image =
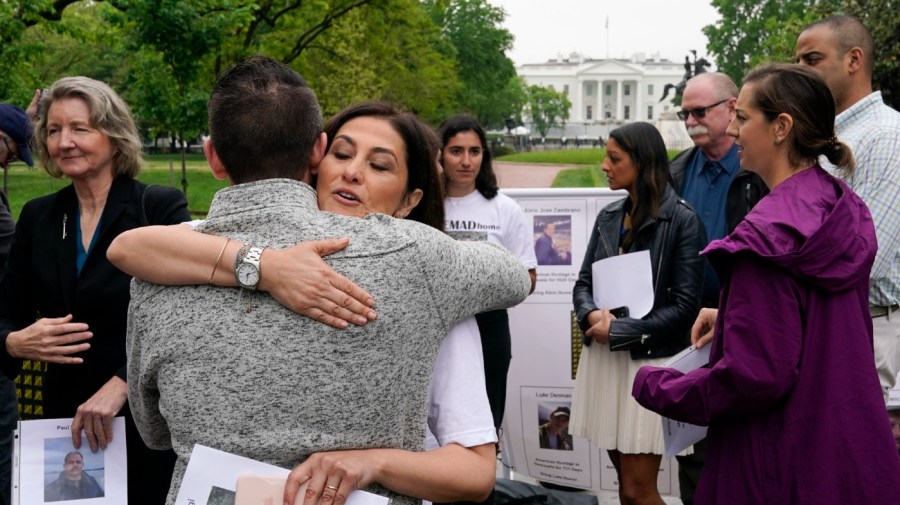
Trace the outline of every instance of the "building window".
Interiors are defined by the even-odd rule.
[[[606,84],[605,87],[605,95],[607,96],[611,96],[611,84]]]
[[[586,96],[592,96],[593,94],[593,84],[589,83],[585,83],[585,92]]]
[[[654,94],[654,89],[653,84],[648,84],[648,95],[651,96]]]
[[[563,85],[563,90],[564,94],[568,95],[569,93],[569,86],[570,85],[567,84]]]
[[[629,96],[630,94],[630,89],[632,87],[628,84],[624,84],[623,93],[625,96]]]
[[[586,108],[586,118],[587,120],[591,120],[592,118],[592,106],[590,105],[589,104]]]
[[[626,105],[624,107],[624,112],[623,110],[625,120],[629,120],[630,118],[630,106]]]
[[[652,120],[653,118],[653,107],[652,105],[647,107],[647,118],[648,120]]]

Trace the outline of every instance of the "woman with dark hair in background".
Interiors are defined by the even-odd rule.
[[[628,196],[603,208],[597,217],[573,294],[577,319],[585,335],[573,396],[570,432],[590,440],[608,453],[618,474],[620,499],[623,504],[664,504],[657,489],[657,476],[664,448],[660,416],[638,405],[629,394],[632,379],[642,364],[660,364],[689,345],[689,330],[699,310],[703,275],[703,264],[699,252],[706,240],[703,226],[695,212],[677,196],[670,182],[667,152],[662,138],[654,126],[647,123],[632,123],[613,130],[610,135],[602,168],[612,189],[626,189]],[[649,249],[654,293],[653,308],[643,318],[617,317],[610,312],[611,307],[598,307],[593,300],[592,264],[598,260]]]
[[[9,378],[17,376],[25,359],[47,362],[43,386],[43,418],[72,418],[71,433],[74,448],[79,448],[83,432],[92,450],[105,449],[112,438],[112,417],[124,415],[126,422],[129,503],[163,504],[175,459],[174,451],[152,451],[144,445],[132,419],[127,399],[125,338],[130,276],[114,267],[105,256],[112,239],[125,231],[149,224],[176,224],[190,219],[184,195],[174,188],[159,186],[150,187],[135,180],[141,166],[141,140],[130,111],[122,99],[106,84],[83,76],[58,79],[41,98],[43,114],[35,126],[35,141],[41,164],[52,177],[69,179],[72,183],[55,193],[29,201],[21,212],[0,292],[0,366]]]
[[[456,115],[445,120],[437,130],[441,140],[441,160],[444,170],[446,233],[460,240],[490,241],[506,248],[528,269],[532,279],[532,292],[535,286],[537,262],[533,247],[533,233],[527,224],[524,212],[514,200],[498,192],[497,180],[493,170],[490,150],[488,150],[484,128],[472,117],[467,115]],[[502,309],[476,315],[481,339],[487,392],[496,429],[500,428],[505,408],[507,375],[511,358],[511,339],[507,311]]]
[[[865,204],[840,180],[826,173],[817,162],[822,155],[849,176],[854,167],[851,151],[834,136],[835,105],[830,90],[816,72],[799,65],[771,65],[753,69],[745,78],[728,132],[740,147],[741,166],[757,173],[771,190],[726,238],[712,242],[705,250],[723,282],[717,319],[706,310],[693,329],[692,340],[714,330],[709,366],[685,374],[672,369],[647,367],[637,372],[632,395],[645,407],[677,420],[708,426],[706,463],[695,497],[695,504],[741,504],[900,503],[900,460],[892,443],[882,392],[873,360],[872,326],[868,306],[868,278],[877,249],[873,220]]]

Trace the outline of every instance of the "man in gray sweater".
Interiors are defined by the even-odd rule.
[[[235,268],[241,289],[200,286],[165,287],[138,281],[133,282],[127,340],[130,406],[141,435],[150,448],[173,448],[179,454],[167,503],[173,504],[193,445],[197,443],[289,468],[316,452],[377,448],[422,451],[429,382],[438,345],[454,323],[481,311],[518,304],[529,294],[530,282],[526,269],[502,248],[483,243],[456,241],[430,227],[381,215],[353,218],[319,211],[306,168],[317,164],[325,151],[320,138],[321,115],[314,94],[296,72],[268,58],[254,57],[225,72],[216,83],[209,106],[211,140],[205,147],[214,174],[227,176],[233,185],[217,193],[200,231],[254,244],[241,250]],[[363,326],[339,330],[298,315],[281,306],[268,294],[256,291],[261,247],[282,248],[304,241],[349,236],[350,246],[326,258],[330,266],[375,296],[379,317]],[[367,490],[391,497],[393,505],[419,502],[371,484]]]

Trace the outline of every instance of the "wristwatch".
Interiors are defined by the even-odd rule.
[[[243,288],[255,290],[260,280],[260,260],[263,249],[258,247],[245,244],[238,252],[235,262],[234,271],[238,284]]]

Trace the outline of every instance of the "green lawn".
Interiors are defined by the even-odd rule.
[[[22,162],[11,164],[8,177],[8,195],[13,215],[17,218],[24,204],[31,199],[57,191],[70,183],[66,180],[51,178],[43,169],[28,169]],[[190,212],[198,217],[206,214],[214,193],[227,185],[227,182],[218,180],[213,177],[203,156],[199,154],[190,154],[186,159],[188,190],[187,194]],[[182,189],[181,163],[179,155],[152,155],[147,157],[145,167],[138,178],[145,183],[167,185]],[[169,170],[169,161],[172,161],[173,172]]]
[[[573,149],[525,152],[511,154],[498,158],[498,161],[520,162],[527,163],[570,164],[582,165],[599,163],[605,154],[605,149],[597,148],[586,148],[582,149]]]

